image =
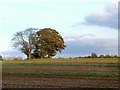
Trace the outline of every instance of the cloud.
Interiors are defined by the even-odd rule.
[[[79,35],[67,36],[64,37],[65,42],[72,41],[74,41],[87,38],[95,38],[97,36],[93,34],[81,34],[83,35]]]
[[[87,55],[89,55],[94,52],[98,54],[98,55],[103,54],[110,54],[114,55],[116,54],[117,56],[118,52],[118,40],[117,38],[107,39],[94,39],[96,38],[92,39],[94,38],[88,39],[90,38],[86,38],[82,39],[78,39],[73,41],[66,41],[67,48],[66,46],[66,48],[62,53],[57,55],[58,57],[60,54],[61,58],[62,56],[66,57],[84,55],[82,56]]]
[[[102,10],[98,12],[94,13],[91,14],[85,17],[83,22],[82,23],[84,25],[93,25],[97,26],[108,27],[113,29],[117,29],[118,27],[118,4],[114,3],[113,3],[111,4],[110,4],[107,6]],[[76,23],[75,27],[76,26],[79,26],[81,23]]]

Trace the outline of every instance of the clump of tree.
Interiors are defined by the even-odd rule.
[[[49,28],[39,29],[33,28],[29,28],[23,31],[19,32],[18,31],[15,35],[14,33],[14,38],[12,39],[13,45],[14,47],[18,47],[20,51],[21,50],[24,54],[26,54],[28,59],[35,58],[51,58],[51,57],[56,55],[57,52],[61,52],[64,48],[65,50],[66,45],[63,43],[65,43],[61,35],[54,29]]]
[[[116,55],[111,55],[107,54],[105,55],[100,55],[99,58],[118,58],[118,56]]]
[[[96,53],[92,53],[91,56],[91,58],[118,58],[118,56],[116,55],[108,55],[110,54],[103,55],[99,55],[99,57]]]
[[[96,53],[92,53],[91,56],[91,58],[97,58],[98,57]]]
[[[105,56],[104,55],[100,55],[99,58],[104,58]]]
[[[99,55],[99,56],[95,53],[90,54],[92,55],[81,57],[83,56],[76,57],[79,58],[120,58],[120,57],[119,57],[116,55],[108,55],[110,54],[103,55]]]

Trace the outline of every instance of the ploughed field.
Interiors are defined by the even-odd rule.
[[[44,59],[26,60],[20,60],[6,61],[2,61],[2,87],[5,88],[118,88],[118,79],[120,76],[118,73],[118,68],[120,67],[118,63],[118,58],[81,58],[77,59]]]

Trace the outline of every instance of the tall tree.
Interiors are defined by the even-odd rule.
[[[36,41],[36,30],[38,29],[34,28],[29,28],[23,31],[19,32],[18,31],[15,35],[14,33],[14,36],[12,40],[13,46],[16,47],[20,48],[20,49],[23,53],[27,55],[27,59],[31,59],[31,54],[34,49]]]
[[[49,28],[43,28],[45,29],[41,29],[41,30],[37,32],[37,37],[36,41],[37,41],[36,47],[35,54],[36,55],[42,58],[46,57],[51,58],[49,57],[55,56],[58,51],[61,52],[64,48],[65,50],[66,44],[65,46],[64,41],[62,37],[56,30]]]

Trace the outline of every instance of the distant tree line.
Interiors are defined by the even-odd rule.
[[[84,56],[85,59],[86,58],[120,58],[116,55],[108,55],[110,54],[103,55],[99,55],[99,56],[95,53],[93,53],[89,56]],[[78,58],[83,58],[83,57],[79,56]]]
[[[116,55],[109,55],[109,54],[106,54],[106,55],[100,55],[98,56],[96,53],[92,53],[90,56],[84,56],[84,57],[79,56],[79,57],[69,57],[69,59],[72,59],[72,58],[120,58],[119,56]],[[3,59],[3,57],[0,55],[0,60],[23,60],[23,58],[22,57],[4,57],[4,59]],[[57,57],[62,59],[61,57]],[[63,59],[64,59],[64,58]]]
[[[38,58],[50,58],[56,55],[57,52],[61,52],[64,48],[65,50],[66,45],[63,43],[65,43],[64,40],[60,34],[54,29],[49,28],[39,29],[33,28],[29,28],[23,31],[17,32],[15,33],[13,38],[12,40],[13,46],[17,48],[23,53],[26,55],[27,55],[27,59]]]

